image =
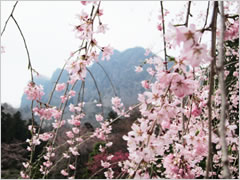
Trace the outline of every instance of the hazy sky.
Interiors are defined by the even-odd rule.
[[[86,6],[82,6],[80,2],[72,1],[31,1],[20,1],[17,6],[14,15],[18,22],[26,38],[29,49],[33,67],[42,75],[50,77],[55,69],[62,66],[72,51],[76,50],[81,41],[74,36],[73,28],[78,22],[76,16]],[[159,1],[107,1],[103,1],[101,5],[104,10],[104,14],[102,20],[104,24],[108,24],[109,30],[106,34],[97,37],[98,42],[103,46],[110,44],[116,49],[122,51],[128,48],[132,48],[137,46],[141,46],[145,48],[152,48],[154,53],[162,50],[162,40],[161,33],[157,30],[158,16],[160,13],[160,5]],[[14,22],[11,19],[1,41],[1,45],[4,46],[6,52],[1,55],[1,102],[7,102],[17,108],[20,104],[21,98],[24,88],[30,79],[30,73],[27,69],[27,57],[23,42]],[[15,2],[1,2],[1,31],[6,20],[9,15],[13,5]],[[177,13],[186,2],[164,2],[169,11]],[[206,6],[205,2],[202,8],[205,12]],[[174,15],[175,19],[179,17]]]

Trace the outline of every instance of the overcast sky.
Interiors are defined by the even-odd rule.
[[[17,6],[14,15],[18,22],[26,38],[29,49],[33,67],[43,76],[50,77],[55,69],[62,66],[72,51],[76,50],[80,43],[80,40],[76,38],[72,28],[78,23],[76,16],[86,6],[82,6],[80,2],[72,1],[20,1]],[[161,33],[157,30],[158,16],[160,13],[160,5],[159,1],[103,1],[101,5],[104,10],[104,14],[102,20],[104,24],[108,24],[109,30],[105,35],[102,35],[97,38],[98,42],[103,46],[110,44],[114,48],[121,51],[138,46],[146,48],[151,48],[155,53],[161,51],[162,47],[162,40]],[[17,108],[20,104],[21,98],[24,88],[30,79],[30,73],[27,69],[27,57],[23,42],[15,24],[10,20],[6,30],[1,40],[1,45],[4,46],[6,52],[1,55],[1,102],[7,102]],[[1,1],[1,31],[6,20],[10,13],[15,2],[5,2]],[[168,10],[176,14],[170,16],[173,20],[180,17],[175,15],[188,3],[185,2],[164,2]],[[206,12],[206,1],[194,8],[201,9]]]

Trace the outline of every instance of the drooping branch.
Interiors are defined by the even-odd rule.
[[[94,82],[96,88],[98,93],[99,98],[99,102],[103,105],[101,106],[102,108],[102,115],[104,115],[103,102],[102,103],[101,93],[98,87],[96,80],[91,72],[88,68],[86,68]]]
[[[17,0],[13,7],[11,13],[6,21],[2,31],[1,34],[1,36],[3,36],[3,32],[4,33],[8,23],[11,17],[12,17],[17,4],[18,4],[18,2]]]
[[[26,41],[26,40],[18,23],[12,14],[11,16],[15,23],[20,33],[24,43],[25,49],[27,53],[28,61],[28,69],[30,69],[31,73],[31,80],[33,83],[33,71],[35,71],[32,67],[31,62],[30,55]]]
[[[60,79],[64,70],[64,69],[68,62],[72,57],[72,56],[78,52],[80,53],[83,48],[84,50],[84,47],[82,47],[84,41],[82,41],[82,43],[80,47],[81,47],[81,48],[77,50],[72,53],[64,64],[59,74],[57,79],[51,92],[48,100],[47,104],[50,104],[54,93],[56,88],[56,86]]]
[[[115,96],[117,96],[116,90],[111,80],[111,79],[106,71],[102,65],[98,62],[96,63],[101,67],[108,79],[111,85]]]
[[[167,53],[166,46],[165,31],[165,25],[164,14],[163,1],[160,1],[161,8],[162,20],[163,31],[163,35],[164,49],[165,64],[166,71],[167,69],[167,61],[168,63],[167,58]]]
[[[208,104],[208,134],[208,153],[206,171],[206,178],[209,178],[209,173],[212,163],[212,98],[214,87],[214,80],[216,61],[216,34],[217,16],[218,2],[216,1],[215,0],[214,4],[212,20],[211,25],[211,29],[212,33],[211,38],[211,53],[212,59],[210,69],[209,85]]]
[[[221,92],[221,108],[220,123],[219,130],[220,136],[220,140],[222,152],[223,173],[223,178],[225,178],[230,179],[231,177],[229,168],[228,163],[228,150],[226,138],[225,123],[227,118],[228,108],[227,100],[226,95],[226,85],[224,79],[224,61],[225,57],[224,52],[224,43],[225,23],[225,19],[224,12],[223,1],[221,1],[220,4],[220,8],[221,12],[220,17],[220,37],[219,56],[219,61],[217,65],[218,74],[219,80],[219,84]]]

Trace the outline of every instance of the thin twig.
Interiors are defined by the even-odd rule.
[[[163,10],[164,11],[163,5],[163,1],[160,1],[161,10],[162,18],[163,33],[164,48],[165,63],[165,67],[167,71],[167,62],[168,64],[167,57],[166,42],[165,35],[165,25],[164,14]]]
[[[192,16],[190,12],[191,6],[191,1],[188,2],[188,7],[186,17],[185,26],[188,27],[189,17],[190,16]]]
[[[209,13],[210,1],[208,1],[208,4],[207,9],[205,22],[203,27],[201,31],[204,32],[206,27]],[[202,37],[201,35],[199,42],[200,43],[202,39]]]
[[[104,116],[103,101],[102,103],[101,93],[98,87],[96,80],[91,72],[88,68],[86,68],[94,82],[95,86],[96,87],[99,98],[100,105],[101,104],[102,104],[101,108],[102,106],[102,115]]]
[[[209,87],[208,104],[208,134],[209,132],[208,141],[208,153],[206,171],[206,178],[209,178],[209,173],[212,163],[212,96],[214,88],[214,77],[215,73],[216,57],[216,32],[217,16],[218,2],[216,1],[215,0],[214,4],[212,20],[211,25],[212,30],[211,49],[211,55],[213,59],[211,63],[210,75],[209,80]]]
[[[12,16],[16,7],[16,6],[18,3],[18,1],[16,1],[12,9],[11,13],[6,21],[2,31],[1,34],[2,37],[3,35],[3,34],[7,26],[8,22]]]
[[[117,96],[116,90],[108,74],[102,65],[98,62],[96,63],[101,67],[108,79],[111,85],[115,96]]]
[[[18,23],[14,17],[13,16],[12,14],[11,16],[15,23],[22,37],[24,44],[27,54],[28,58],[28,69],[30,69],[31,73],[31,80],[33,83],[33,68],[32,68],[30,56],[26,41],[21,29]]]

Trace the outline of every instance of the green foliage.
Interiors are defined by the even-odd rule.
[[[22,120],[21,115],[22,114],[18,111],[14,114],[12,115],[8,113],[3,112],[4,108],[1,106],[2,113],[1,116],[1,132],[2,142],[6,143],[10,143],[14,140],[16,139],[21,141],[25,141],[26,139],[30,137],[27,126],[25,123],[27,121]]]
[[[99,148],[101,144],[104,148],[105,144],[104,142],[98,142],[94,144],[94,146],[93,150],[89,155],[89,162],[91,162],[92,161],[94,156],[100,153]]]

